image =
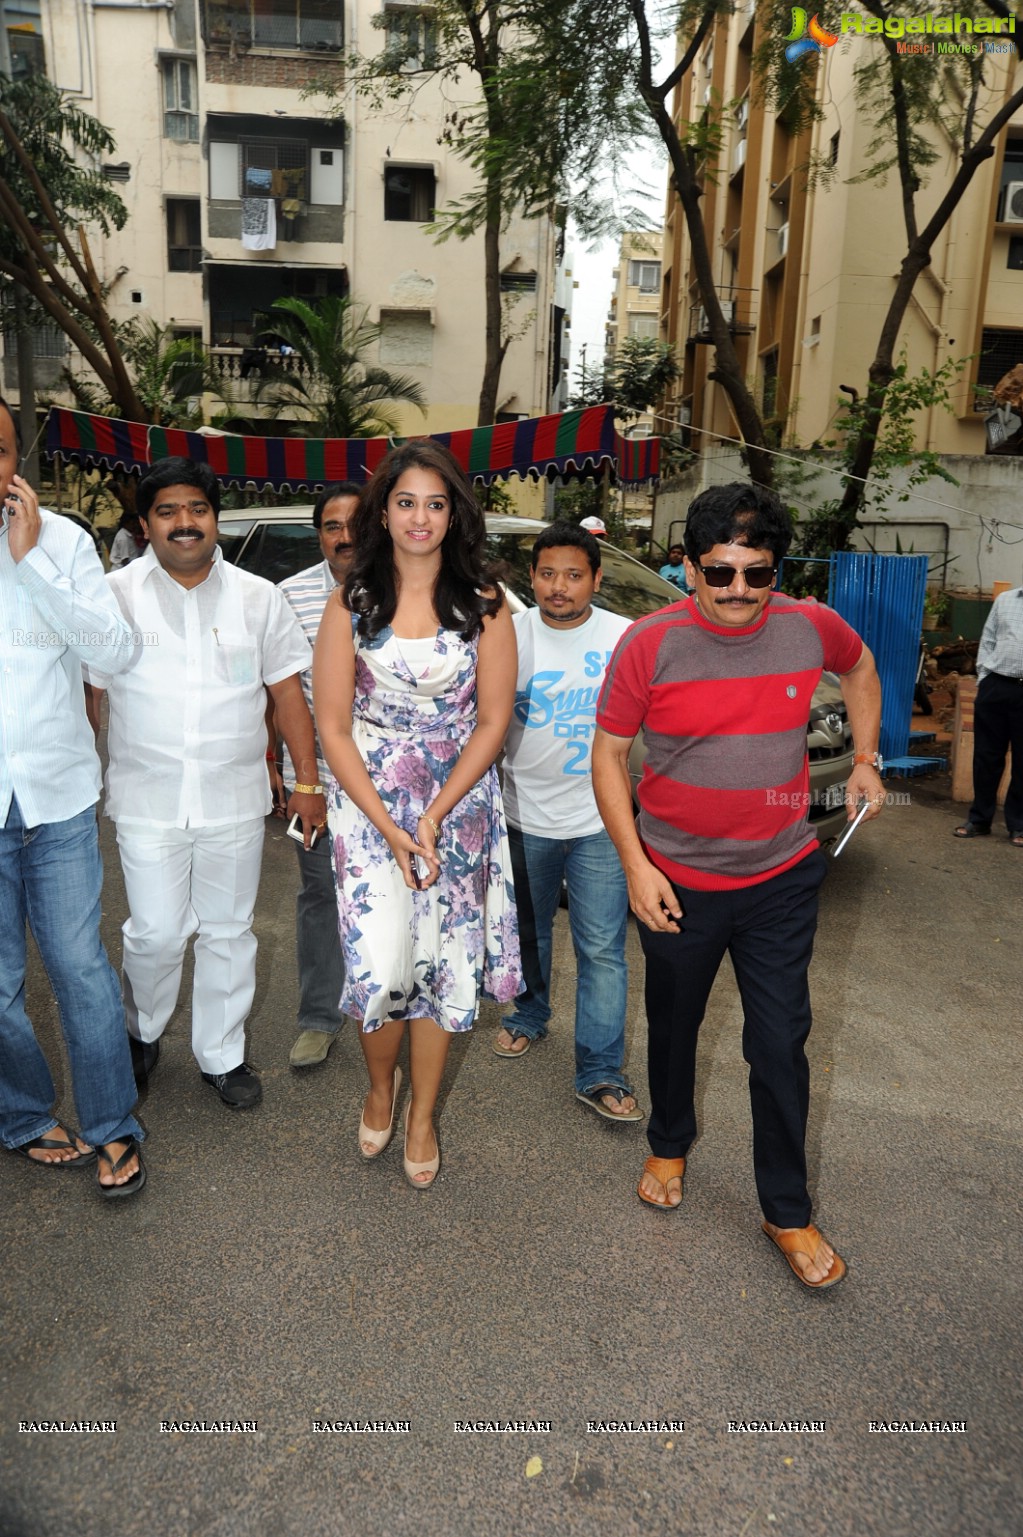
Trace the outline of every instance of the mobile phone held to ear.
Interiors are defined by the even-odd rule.
[[[300,844],[304,845],[304,833],[300,816],[296,813],[292,818],[287,829],[287,835]],[[310,851],[319,840],[321,829],[314,827],[311,834],[309,847]]]

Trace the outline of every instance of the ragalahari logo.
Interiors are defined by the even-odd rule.
[[[788,44],[784,55],[787,61],[796,62],[804,58],[809,54],[821,52],[825,48],[831,48],[838,40],[838,35],[829,32],[820,25],[816,13],[808,21],[808,13],[804,8],[796,6],[791,8],[792,28],[786,40]]]

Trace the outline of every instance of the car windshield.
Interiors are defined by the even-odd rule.
[[[635,620],[679,600],[678,590],[651,571],[612,546],[601,544],[602,586],[593,598],[594,605]],[[530,557],[537,534],[534,530],[527,533],[502,532],[487,534],[487,556],[501,581],[523,606],[533,606],[535,602],[529,578]]]

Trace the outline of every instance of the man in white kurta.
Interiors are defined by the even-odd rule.
[[[123,979],[126,1015],[137,1076],[144,1080],[156,1065],[159,1040],[176,1006],[187,940],[197,930],[192,1005],[192,1048],[203,1076],[230,1108],[249,1108],[261,1099],[260,1079],[245,1061],[244,1025],[254,997],[256,941],[251,929],[260,871],[265,816],[272,809],[265,763],[265,686],[273,697],[279,727],[292,753],[298,783],[287,810],[300,815],[306,836],[326,819],[318,780],[312,722],[301,691],[300,674],[310,664],[311,651],[290,608],[272,584],[225,562],[216,543],[220,488],[208,467],[173,458],[153,465],[140,482],[136,503],[151,545],[144,556],[108,578],[123,614],[142,639],[134,664],[114,679],[89,669],[89,682],[110,695],[106,813],[115,821],[130,914],[123,928]]]

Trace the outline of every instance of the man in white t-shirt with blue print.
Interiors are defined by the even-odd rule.
[[[627,985],[625,945],[628,904],[624,873],[596,806],[591,783],[591,749],[597,701],[611,654],[630,621],[591,604],[601,582],[601,547],[592,534],[575,524],[560,521],[545,528],[533,547],[530,576],[537,607],[513,616],[519,657],[516,702],[505,748],[504,789],[526,988],[493,1045],[497,1056],[519,1058],[548,1033],[553,924],[563,883],[567,881],[570,925],[578,972],[575,1026],[576,1096],[607,1120],[636,1122],[644,1118],[623,1071]]]

